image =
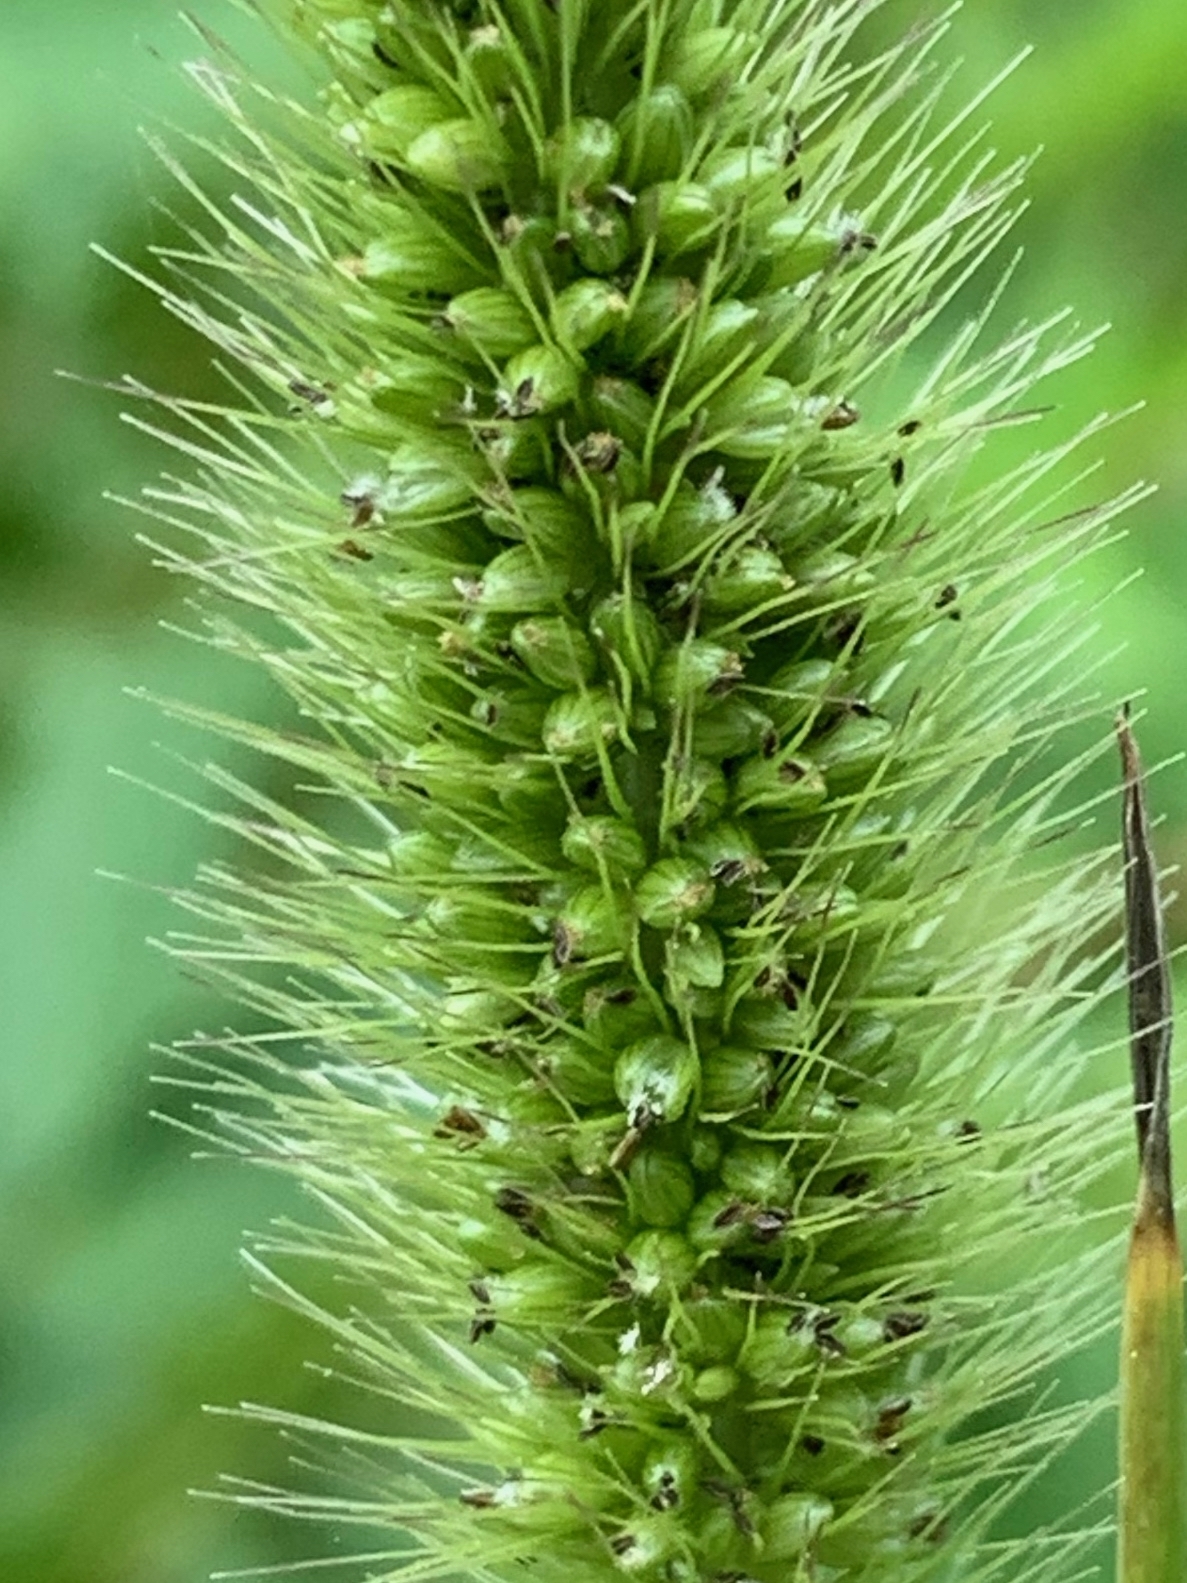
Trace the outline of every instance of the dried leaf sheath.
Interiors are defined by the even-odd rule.
[[[1123,814],[1130,1039],[1140,1176],[1129,1259],[1122,1339],[1120,1583],[1179,1583],[1185,1574],[1184,1506],[1187,1399],[1184,1394],[1183,1268],[1175,1223],[1170,1134],[1170,1062],[1173,1027],[1169,965],[1140,756],[1127,716],[1117,726],[1124,778]]]

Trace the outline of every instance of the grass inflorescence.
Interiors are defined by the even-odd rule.
[[[1125,499],[1069,510],[1071,435],[962,482],[997,430],[1033,419],[1036,388],[1092,344],[1058,318],[993,339],[997,282],[964,320],[950,309],[1016,218],[1023,165],[999,165],[931,65],[942,21],[874,54],[850,48],[870,5],[854,0],[276,0],[276,22],[318,59],[320,98],[289,104],[217,53],[193,73],[229,121],[233,198],[216,205],[168,158],[211,221],[163,255],[165,300],[239,367],[226,409],[155,396],[188,469],[150,492],[146,508],[174,528],[162,557],[201,586],[205,641],[269,670],[300,711],[290,732],[170,706],[277,761],[317,795],[287,799],[210,768],[223,824],[256,849],[253,865],[211,868],[182,900],[201,922],[172,945],[261,1016],[264,1030],[182,1050],[230,1146],[295,1173],[319,1205],[311,1225],[278,1227],[252,1255],[267,1287],[319,1318],[387,1409],[382,1429],[291,1422],[357,1483],[348,1496],[244,1489],[244,1501],[358,1525],[369,1578],[582,1579],[1055,1579],[1077,1560],[1076,1535],[992,1539],[994,1520],[1094,1409],[1046,1404],[1035,1383],[1103,1324],[1107,1266],[1081,1235],[1084,1195],[1128,1141],[1114,1111],[1078,1098],[1077,1026],[1116,971],[1112,856],[1069,844],[1082,758],[1059,746],[1083,707],[1067,679],[1092,631],[1067,591],[1067,566],[1101,542]],[[293,1255],[340,1275],[350,1295],[331,1313],[301,1295]]]

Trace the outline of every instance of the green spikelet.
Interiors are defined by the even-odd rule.
[[[195,537],[164,555],[207,588],[208,641],[272,671],[305,722],[287,734],[172,706],[278,761],[326,794],[303,813],[214,769],[225,823],[258,849],[256,867],[211,871],[184,901],[209,927],[177,948],[267,1020],[266,1033],[187,1051],[234,1146],[273,1158],[310,1185],[323,1218],[260,1243],[256,1264],[283,1299],[313,1313],[291,1261],[332,1265],[351,1294],[325,1322],[386,1405],[355,1495],[249,1494],[255,1503],[358,1523],[369,1578],[577,1581],[1057,1579],[1083,1554],[1074,1532],[1007,1543],[991,1525],[1095,1408],[1043,1406],[1042,1372],[1108,1322],[1115,1250],[1094,1250],[1079,1228],[1084,1189],[1129,1142],[1116,1113],[1079,1100],[1076,1028],[1117,965],[1098,939],[1118,916],[1115,867],[1060,846],[1082,762],[1047,750],[1082,709],[1059,678],[1085,634],[1058,581],[1126,501],[1068,514],[1059,467],[1075,439],[965,486],[967,462],[1090,342],[1030,326],[982,346],[990,305],[955,330],[926,374],[914,347],[1011,224],[1020,172],[961,151],[963,115],[944,125],[925,72],[940,25],[853,66],[857,0],[275,0],[278,24],[319,59],[321,99],[281,103],[222,61],[194,72],[231,122],[237,201],[173,258],[166,301],[245,368],[254,388],[223,413],[167,400],[167,433],[199,466],[149,505]],[[350,1428],[303,1426],[358,1469]]]

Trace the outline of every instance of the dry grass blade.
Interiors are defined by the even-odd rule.
[[[1129,1013],[1140,1179],[1130,1252],[1124,1312],[1121,1375],[1121,1485],[1119,1583],[1175,1583],[1184,1576],[1184,1438],[1182,1262],[1175,1225],[1169,1122],[1170,1059],[1172,1022],[1169,970],[1140,756],[1127,716],[1117,726],[1124,778],[1124,833]]]

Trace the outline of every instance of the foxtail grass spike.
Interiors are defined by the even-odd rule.
[[[1139,1186],[1129,1257],[1122,1337],[1120,1583],[1175,1583],[1187,1575],[1184,1521],[1187,1468],[1187,1397],[1184,1390],[1183,1268],[1175,1221],[1170,1132],[1171,987],[1156,864],[1151,842],[1142,765],[1127,715],[1117,725],[1124,780],[1124,839],[1130,1040],[1139,1159]]]
[[[1086,822],[1072,727],[1103,712],[1086,692],[1092,633],[1066,576],[1142,492],[1086,503],[1077,451],[1099,427],[1005,449],[1093,340],[1063,319],[995,328],[1024,170],[984,151],[977,101],[952,113],[941,21],[865,42],[870,0],[273,0],[264,8],[310,69],[310,92],[290,103],[206,35],[192,76],[226,120],[227,198],[201,189],[174,148],[161,154],[205,218],[159,254],[165,305],[212,340],[228,382],[223,406],[125,388],[184,461],[146,498],[164,563],[197,585],[199,639],[270,674],[288,700],[283,728],[174,701],[167,708],[259,757],[255,773],[206,765],[214,822],[239,848],[178,898],[191,919],[172,949],[249,1008],[248,1031],[184,1044],[180,1080],[203,1089],[201,1125],[305,1185],[312,1209],[252,1244],[255,1279],[328,1331],[348,1373],[374,1392],[353,1422],[259,1413],[304,1441],[296,1490],[237,1485],[244,1505],[334,1526],[326,1545],[375,1582],[1006,1583],[1079,1577],[1111,1502],[1020,1535],[1013,1503],[1105,1404],[1050,1399],[1051,1369],[1108,1328],[1112,1250],[1092,1243],[1083,1206],[1122,1153],[1087,1093],[1082,1023],[1114,981],[1112,856],[1068,838]]]

